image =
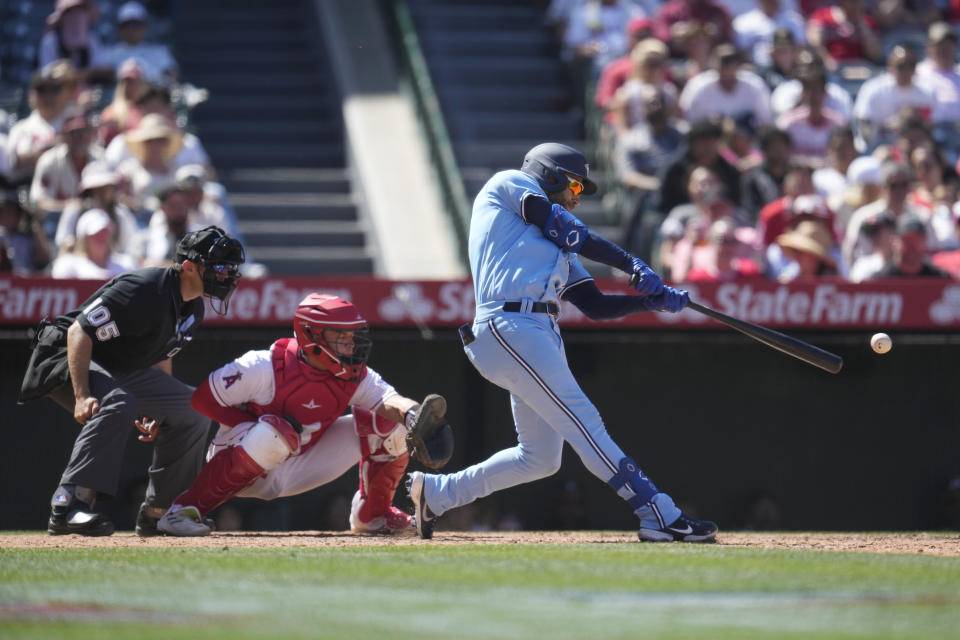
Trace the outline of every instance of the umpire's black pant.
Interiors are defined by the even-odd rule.
[[[156,420],[159,426],[159,433],[153,444],[154,449],[145,501],[146,506],[165,509],[171,505],[175,497],[188,488],[202,467],[211,421],[190,408],[190,399],[194,388],[153,367],[116,377],[92,361],[89,373],[90,394],[99,400],[100,408],[81,428],[60,483],[86,487],[114,497],[117,493],[124,452],[136,419],[144,415]],[[71,381],[49,393],[50,397],[73,415],[75,402]]]

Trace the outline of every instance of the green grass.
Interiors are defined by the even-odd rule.
[[[608,544],[576,545],[509,545],[243,549],[235,547],[217,548],[0,549],[0,638],[201,638],[205,640],[261,638],[497,638],[656,638],[708,640],[770,638],[960,638],[960,559],[928,556],[769,550],[690,545]]]

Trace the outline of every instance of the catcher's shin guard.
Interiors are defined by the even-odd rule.
[[[189,489],[175,499],[174,505],[196,507],[201,515],[205,515],[226,501],[236,493],[249,486],[266,471],[240,446],[230,446],[215,454],[203,468]]]
[[[404,453],[395,458],[386,460],[378,460],[368,455],[359,462],[359,488],[351,509],[350,520],[351,530],[358,532],[378,532],[391,533],[405,530],[413,527],[413,517],[392,506],[394,495],[406,469],[410,454]]]

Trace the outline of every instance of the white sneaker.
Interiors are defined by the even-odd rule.
[[[206,536],[211,533],[210,527],[203,523],[199,510],[192,506],[185,506],[173,505],[160,519],[157,523],[158,530],[169,535],[185,537],[193,537]]]

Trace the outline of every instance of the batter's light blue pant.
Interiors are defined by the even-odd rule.
[[[437,515],[500,490],[552,475],[560,469],[563,441],[569,442],[590,472],[606,483],[618,473],[620,461],[626,456],[608,434],[599,413],[583,392],[568,367],[561,338],[551,318],[545,314],[502,313],[474,323],[475,341],[464,348],[468,358],[486,379],[510,392],[518,443],[515,447],[501,450],[486,460],[453,474],[426,474],[425,479],[426,504]],[[636,510],[643,526],[659,528],[674,521],[681,514],[668,495],[659,493],[653,497],[654,508],[644,507]],[[626,485],[616,492],[626,500],[635,493]]]

